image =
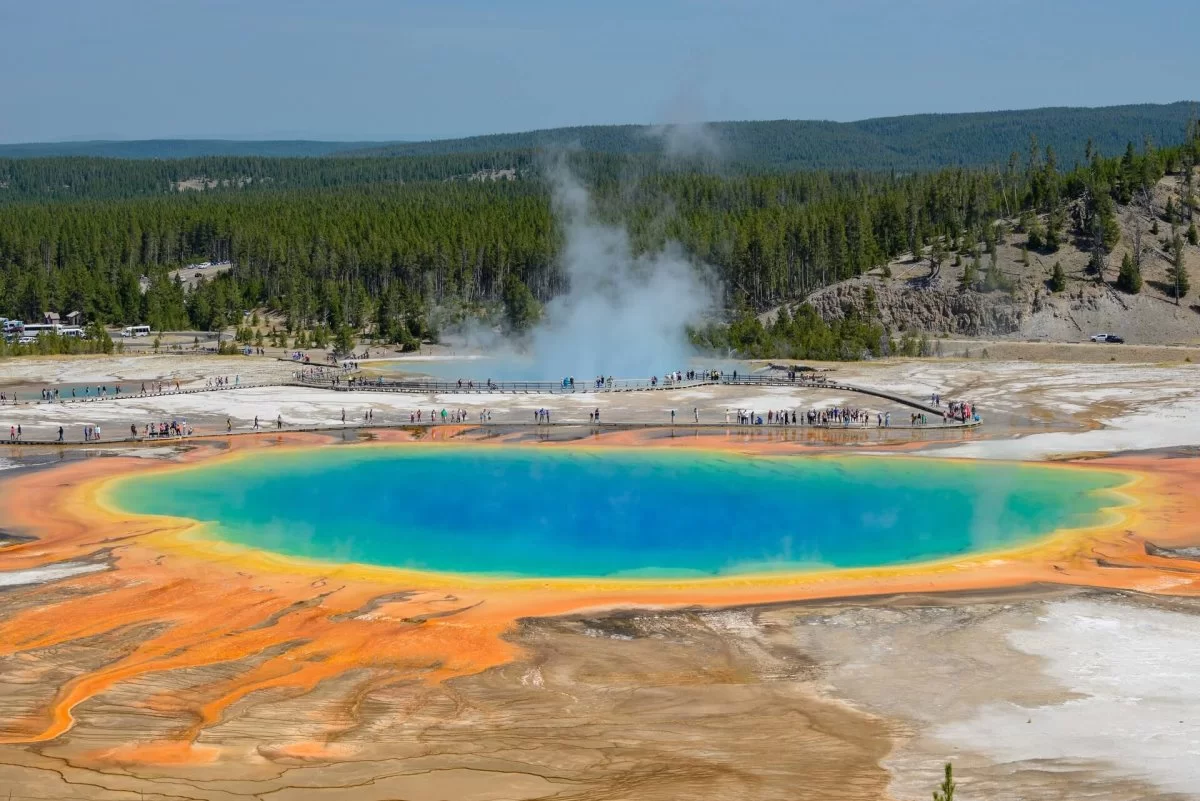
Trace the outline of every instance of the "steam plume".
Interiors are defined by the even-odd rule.
[[[570,289],[546,304],[543,319],[530,334],[530,352],[539,370],[546,376],[591,376],[645,377],[684,367],[694,351],[686,336],[687,324],[697,321],[713,307],[715,295],[702,279],[699,270],[676,243],[657,253],[635,255],[626,229],[596,220],[589,193],[561,161],[549,171],[554,209],[564,231],[564,247],[561,258]]]

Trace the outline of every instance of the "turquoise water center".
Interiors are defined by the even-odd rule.
[[[1062,529],[1099,524],[1120,498],[1110,490],[1125,481],[1119,473],[1015,464],[881,457],[745,456],[720,451],[595,449],[436,445],[397,445],[260,452],[181,470],[136,475],[116,482],[109,497],[119,507],[133,512],[184,517],[204,522],[207,536],[292,556],[451,573],[533,577],[676,577],[895,565],[1023,545]]]

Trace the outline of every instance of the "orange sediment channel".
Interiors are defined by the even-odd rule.
[[[499,580],[292,559],[206,538],[192,521],[127,514],[104,503],[104,487],[112,479],[145,470],[172,469],[152,460],[132,457],[92,458],[18,476],[0,485],[7,526],[37,538],[3,550],[4,570],[32,569],[66,561],[107,559],[114,569],[74,577],[38,591],[46,600],[0,618],[0,657],[30,652],[137,627],[149,632],[101,666],[64,680],[47,703],[15,716],[0,710],[0,743],[45,742],[70,732],[79,706],[129,681],[193,668],[236,663],[240,668],[220,673],[221,678],[149,694],[141,703],[179,724],[169,734],[95,755],[119,763],[211,762],[219,753],[197,740],[237,702],[259,691],[310,692],[323,682],[354,673],[363,683],[434,682],[481,672],[521,656],[503,636],[520,618],[628,607],[728,606],[873,595],[1010,588],[1039,583],[1115,588],[1162,594],[1200,594],[1200,565],[1160,550],[1196,544],[1200,459],[1137,456],[1060,465],[1061,470],[1106,469],[1126,473],[1131,481],[1119,491],[1132,499],[1100,527],[1062,532],[1029,547],[911,566],[689,580]],[[810,447],[714,437],[670,439],[653,432],[623,432],[588,440],[591,447],[702,447],[759,453],[830,452]],[[283,435],[269,440],[230,440],[230,450],[320,445],[323,436]],[[334,742],[298,742],[286,747],[299,755],[339,756],[345,748]],[[201,448],[181,458],[182,465],[222,456]],[[390,430],[380,439],[402,443],[410,435]],[[447,426],[436,438],[465,433]]]

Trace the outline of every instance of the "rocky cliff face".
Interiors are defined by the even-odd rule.
[[[849,282],[827,288],[811,297],[809,301],[823,318],[830,321],[843,318],[851,310],[878,319],[893,332],[922,331],[932,334],[949,334],[971,336],[994,336],[1016,332],[1028,316],[1038,311],[1040,304],[1037,298],[1013,298],[1003,292],[985,293],[906,286],[899,288],[863,282]],[[874,296],[874,310],[867,310],[872,292]]]

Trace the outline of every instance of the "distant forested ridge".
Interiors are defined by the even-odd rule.
[[[526,168],[533,162],[533,154],[526,152],[478,153],[416,158],[273,158],[249,156],[218,156],[165,160],[126,160],[86,157],[22,159],[0,159],[0,204],[39,199],[112,199],[171,194],[203,189],[205,193],[249,192],[331,188],[342,186],[448,180],[498,168]]]
[[[1161,147],[1180,143],[1186,122],[1198,113],[1196,102],[1087,108],[1066,107],[972,113],[907,115],[846,122],[795,120],[713,122],[703,126],[703,153],[718,151],[723,164],[754,168],[846,170],[929,170],[943,167],[993,165],[1003,163],[1013,151],[1023,151],[1031,135],[1060,154],[1081,154],[1088,139],[1105,155],[1118,154],[1130,140],[1139,143],[1147,136]],[[92,141],[0,145],[0,160],[63,156],[132,159],[196,159],[208,157],[290,158],[341,155],[349,157],[420,157],[560,149],[619,155],[661,155],[674,141],[652,125],[601,125],[570,127],[419,142],[370,142],[193,140]]]
[[[727,164],[782,169],[865,170],[929,170],[943,167],[993,165],[1005,162],[1013,151],[1025,151],[1031,134],[1060,154],[1071,154],[1068,167],[1079,160],[1089,139],[1102,154],[1118,155],[1130,140],[1140,144],[1147,136],[1160,146],[1180,143],[1188,120],[1197,114],[1195,102],[1180,102],[1166,105],[1147,104],[1092,108],[1059,108],[950,114],[925,114],[870,119],[847,123],[795,120],[719,122],[706,125],[702,151],[715,147]],[[623,125],[619,126],[585,126],[391,145],[350,152],[347,155],[426,156],[473,152],[577,148],[587,152],[621,154],[661,154],[669,140],[648,126]]]
[[[1092,154],[1119,155],[1129,143],[1167,147],[1182,143],[1194,104],[1178,103],[1086,109],[1063,109],[894,117],[846,123],[784,121],[716,123],[679,141],[645,126],[592,126],[399,145],[299,158],[269,155],[202,155],[184,158],[127,160],[89,156],[42,158],[0,158],[0,204],[35,199],[109,199],[172,194],[182,189],[215,192],[312,189],[369,184],[519,177],[535,170],[554,149],[569,151],[573,167],[587,178],[618,174],[627,181],[654,174],[679,170],[744,175],[802,170],[874,172],[926,172],[953,166],[1007,168],[1014,153],[1024,154],[1032,138],[1053,151],[1064,168],[1088,162]],[[680,161],[663,152],[668,142],[699,145],[694,157]],[[256,143],[264,145],[331,145],[335,143]]]

